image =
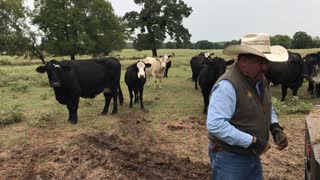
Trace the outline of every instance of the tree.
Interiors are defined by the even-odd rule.
[[[312,47],[315,48],[320,48],[320,37],[317,36],[313,38],[312,43]]]
[[[196,44],[196,49],[213,49],[214,45],[213,43],[206,40],[200,40],[202,41],[198,41]]]
[[[291,47],[292,40],[289,36],[285,35],[277,35],[272,37],[271,38],[271,44],[274,45],[280,45],[288,49],[289,48]]]
[[[132,11],[125,14],[124,18],[126,21],[128,27],[132,33],[137,29],[141,31],[137,36],[137,37],[134,41],[134,45],[135,49],[140,50],[152,50],[152,55],[157,57],[157,51],[161,46],[166,37],[167,33],[170,37],[170,38],[179,44],[189,41],[191,36],[188,30],[182,24],[182,20],[190,15],[192,11],[191,7],[189,7],[181,0],[133,0],[136,4],[144,5],[140,12]]]
[[[309,36],[306,32],[298,31],[300,32],[296,32],[293,37],[292,44],[292,48],[299,49],[309,48],[312,47],[312,40],[311,36]]]
[[[25,25],[26,27],[25,20],[25,9],[22,4],[24,2],[21,0],[1,0],[0,3],[0,53],[8,55],[23,55],[28,49],[29,39],[25,35],[24,30]]]
[[[85,0],[61,0],[57,1],[47,0],[35,0],[35,10],[33,15],[32,22],[38,26],[40,30],[44,33],[44,37],[42,37],[42,45],[47,52],[55,55],[66,56],[64,55],[70,56],[71,60],[74,60],[77,54],[81,55],[88,54],[96,55],[101,54],[106,55],[113,50],[121,50],[125,45],[125,40],[124,27],[121,22],[119,17],[115,15],[110,2],[102,0],[93,0],[89,1]]]

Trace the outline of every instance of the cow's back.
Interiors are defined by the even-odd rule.
[[[71,67],[71,71],[65,74],[64,81],[68,82],[71,89],[75,89],[80,90],[80,96],[87,98],[92,98],[103,91],[105,87],[106,88],[110,88],[114,86],[119,82],[120,78],[121,69],[121,65],[117,59],[113,58],[107,58],[103,59],[90,59],[86,60],[66,61],[62,61],[63,64]]]

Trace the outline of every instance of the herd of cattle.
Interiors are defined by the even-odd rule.
[[[80,97],[87,98],[93,98],[97,95],[103,92],[105,99],[105,103],[102,114],[107,114],[111,100],[113,98],[113,107],[112,114],[117,113],[118,98],[121,105],[123,104],[123,96],[120,84],[121,70],[121,63],[115,58],[112,57],[108,58],[72,61],[62,60],[63,61],[51,60],[44,65],[36,68],[36,72],[43,73],[47,72],[50,86],[54,89],[55,97],[58,102],[67,106],[69,113],[69,122],[74,124],[78,121],[77,112]],[[292,89],[293,95],[296,96],[299,88],[302,84],[305,78],[309,81],[308,92],[313,96],[320,96],[320,52],[308,54],[303,58],[297,53],[289,52],[289,59],[285,62],[269,62],[270,69],[266,74],[266,79],[271,83],[275,85],[281,84],[282,90],[282,96],[281,100],[284,101],[287,93],[287,88]],[[161,57],[148,57],[133,64],[128,67],[125,73],[125,80],[130,96],[130,101],[129,106],[132,107],[134,97],[134,103],[140,103],[140,108],[144,110],[143,99],[144,83],[150,83],[151,77],[153,78],[153,86],[161,88],[162,77],[168,77],[168,71],[171,65],[171,56],[165,55]],[[209,96],[213,85],[217,80],[226,70],[227,66],[233,64],[234,60],[225,61],[224,59],[217,57],[212,57],[214,53],[203,52],[191,58],[190,63],[192,74],[192,79],[195,84],[195,89],[198,89],[198,84],[200,86],[204,102],[204,109],[203,113],[207,113],[207,108],[209,101]]]

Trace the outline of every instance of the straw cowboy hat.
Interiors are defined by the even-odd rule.
[[[241,44],[239,45],[232,45],[228,47],[223,50],[223,54],[232,56],[236,56],[240,54],[252,54],[263,57],[270,61],[276,62],[280,62],[287,61],[288,59],[288,54],[287,50],[283,47],[278,45],[272,46],[270,44],[270,35],[265,33],[251,33],[253,34],[249,34],[243,35],[245,36],[241,38]]]

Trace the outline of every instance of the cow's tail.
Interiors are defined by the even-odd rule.
[[[118,93],[120,105],[123,105],[124,100],[123,95],[120,84],[119,83]]]

